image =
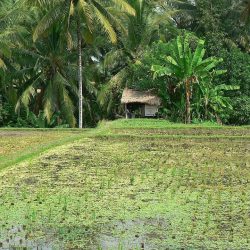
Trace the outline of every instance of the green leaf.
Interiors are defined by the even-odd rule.
[[[112,1],[116,7],[120,8],[121,10],[121,11],[125,12],[130,15],[135,16],[136,14],[136,12],[134,8],[129,4],[126,1],[122,0],[112,0]]]
[[[197,66],[199,62],[201,62],[205,53],[205,51],[204,47],[205,41],[203,40],[199,40],[198,45],[194,53],[192,61],[192,67],[193,69]]]
[[[41,20],[36,27],[33,33],[33,41],[35,41],[49,29],[53,24],[64,16],[66,7],[64,4],[59,3],[53,7]]]
[[[154,73],[153,77],[154,77],[155,80],[157,77],[166,76],[166,75],[170,76],[172,73],[172,72],[169,68],[159,65],[154,65],[151,67],[151,71],[155,72]]]

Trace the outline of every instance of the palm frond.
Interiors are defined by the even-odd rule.
[[[50,10],[41,20],[36,27],[33,34],[33,40],[36,41],[40,36],[44,34],[44,32],[48,30],[53,24],[61,18],[62,20],[63,18],[65,13],[65,9],[67,9],[64,4],[59,3]]]
[[[59,72],[57,72],[53,80],[53,83],[56,87],[58,93],[60,106],[61,111],[62,111],[65,118],[70,125],[70,126],[75,127],[76,123],[76,120],[74,116],[74,112],[75,108],[73,103],[66,88],[66,86],[70,86],[71,85],[67,80],[67,79],[62,76]]]
[[[107,102],[108,104],[111,98],[112,100],[113,90],[114,92],[116,91],[123,88],[125,84],[125,82],[128,76],[128,67],[125,67],[110,79],[109,82],[102,87],[98,94],[97,99],[101,106],[107,106]]]
[[[3,60],[0,58],[0,68],[6,69],[6,66]]]
[[[123,49],[118,49],[116,50],[112,50],[105,55],[104,60],[104,64],[103,62],[104,69],[108,69],[113,67],[113,66],[117,64],[118,61],[118,64],[120,60],[123,59],[124,52]]]
[[[20,98],[18,100],[16,105],[15,110],[17,113],[20,109],[22,104],[23,106],[24,104],[24,107],[28,108],[30,102],[32,97],[34,97],[36,93],[35,88],[34,89],[33,85],[30,85],[22,94]]]
[[[117,7],[121,9],[121,11],[125,12],[130,15],[135,16],[136,14],[136,12],[134,8],[124,0],[112,0],[113,4],[114,2],[115,7]]]
[[[87,26],[90,31],[92,31],[93,27],[93,15],[91,6],[84,0],[79,0],[78,3],[78,8],[79,12],[83,14],[84,20],[85,21]]]
[[[49,123],[55,111],[54,104],[55,95],[52,83],[50,82],[47,87],[45,91],[44,98],[44,115],[48,122]]]
[[[97,19],[102,27],[109,37],[112,43],[116,43],[117,41],[117,36],[115,31],[107,17],[104,13],[106,13],[105,7],[104,9],[100,4],[95,1],[93,1],[94,5],[93,8],[96,15]]]

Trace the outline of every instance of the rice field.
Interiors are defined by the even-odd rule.
[[[58,137],[67,141],[46,151],[37,153],[36,157],[29,158],[4,168],[0,172],[0,249],[96,249],[100,250],[155,249],[250,249],[250,159],[249,155],[250,137],[249,127],[226,127],[210,125],[196,125],[188,126],[153,120],[136,120],[126,121],[105,122],[96,129],[85,131],[80,134],[62,134]],[[4,147],[6,138],[0,136],[0,142]],[[49,137],[55,132],[43,132],[43,139],[49,133]],[[11,135],[5,135],[11,142]],[[23,145],[22,151],[26,152]],[[18,146],[18,140],[14,144]]]

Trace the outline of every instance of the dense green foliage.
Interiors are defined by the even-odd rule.
[[[212,108],[217,117],[220,110],[219,106],[224,107],[228,106],[225,101],[218,101],[218,97],[219,93],[216,92],[212,94],[210,92],[214,89],[210,84],[215,76],[225,73],[223,70],[214,70],[214,68],[222,61],[212,57],[204,59],[205,52],[204,45],[204,40],[198,40],[197,46],[192,53],[189,36],[184,37],[178,36],[176,40],[172,42],[166,51],[169,55],[161,55],[164,65],[153,65],[151,69],[154,73],[154,77],[168,76],[173,78],[171,82],[176,82],[175,89],[179,87],[184,88],[186,97],[185,104],[185,120],[187,123],[191,123],[191,100],[194,91],[199,93],[193,98],[196,99],[195,105],[200,104],[200,106],[204,106],[205,113],[204,118],[208,120],[208,111],[209,107]],[[204,103],[198,103],[203,99]],[[196,97],[201,94],[199,99]],[[202,113],[198,110],[198,114]]]
[[[172,121],[186,121],[199,122],[208,120],[240,125],[250,123],[250,29],[249,24],[250,0],[194,0],[172,0],[168,1],[130,0],[90,1],[78,0],[74,1],[56,0],[51,1],[11,0],[3,0],[0,4],[0,126],[37,127],[75,127],[82,114],[84,126],[93,126],[101,119],[124,115],[124,111],[120,101],[122,90],[126,85],[139,89],[153,89],[162,99],[161,116]],[[220,63],[211,69],[209,74],[215,71],[226,71],[226,73],[195,84],[188,90],[183,86],[177,86],[184,78],[173,73],[169,76],[153,78],[152,65],[166,65],[165,55],[174,58],[170,48],[176,39],[189,36],[189,51],[194,54],[200,40],[205,42],[201,51],[203,59],[212,58]],[[190,79],[199,78],[195,72]]]

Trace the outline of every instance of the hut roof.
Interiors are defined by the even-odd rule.
[[[152,91],[139,91],[126,88],[127,89],[124,89],[122,97],[121,102],[126,104],[131,103],[140,103],[144,104],[153,105],[159,106],[161,102],[159,97],[153,94]]]

